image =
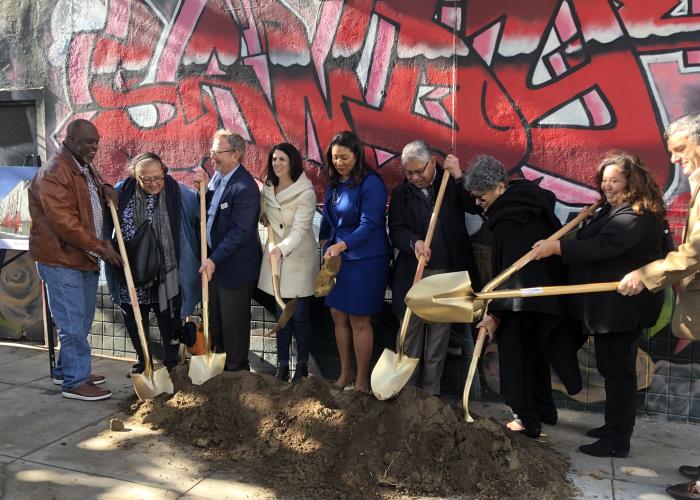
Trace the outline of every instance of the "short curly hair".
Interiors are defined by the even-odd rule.
[[[506,170],[502,163],[492,156],[486,155],[479,155],[473,159],[464,177],[463,185],[464,189],[474,193],[482,193],[496,189],[501,182],[507,187],[508,185],[508,175]]]

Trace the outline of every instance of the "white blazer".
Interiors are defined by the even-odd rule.
[[[280,286],[282,298],[304,297],[313,295],[316,276],[319,270],[319,246],[312,229],[313,218],[316,208],[316,196],[313,185],[303,172],[292,185],[275,194],[274,186],[264,185],[261,195],[261,214],[266,216],[274,232],[274,238],[284,257],[281,263]],[[258,284],[258,288],[273,295],[271,266],[267,241],[263,246],[263,255]]]

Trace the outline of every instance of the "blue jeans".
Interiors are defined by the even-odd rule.
[[[310,317],[311,297],[299,297],[293,316],[287,324],[282,329],[277,332],[276,336],[278,363],[280,365],[289,365],[289,354],[292,336],[296,339],[297,351],[297,365],[302,364],[307,364],[312,338],[311,318]],[[276,306],[278,317],[281,313],[279,306]]]
[[[91,271],[82,271],[37,263],[38,273],[46,285],[50,311],[58,332],[61,345],[60,352],[54,374],[54,378],[63,379],[62,390],[68,390],[79,386],[87,381],[91,373],[91,351],[88,339],[94,317],[99,274]]]

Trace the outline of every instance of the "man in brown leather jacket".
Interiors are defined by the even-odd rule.
[[[99,270],[99,257],[114,265],[122,264],[119,256],[103,233],[103,212],[107,197],[116,197],[111,186],[105,185],[91,163],[97,151],[99,139],[98,130],[87,120],[76,120],[68,124],[66,138],[59,152],[38,171],[29,188],[29,206],[32,222],[29,244],[30,255],[37,263],[37,269],[47,288],[49,305],[61,342],[61,351],[54,374],[54,383],[61,384],[63,397],[91,401],[111,397],[111,391],[98,387],[106,378],[91,373],[91,352],[87,337],[90,331],[95,311]]]

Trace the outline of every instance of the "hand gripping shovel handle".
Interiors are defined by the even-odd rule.
[[[149,379],[153,379],[153,371],[151,361],[150,350],[143,326],[143,322],[135,287],[125,246],[117,211],[112,200],[109,199],[109,206],[117,238],[118,245],[123,264],[127,287],[137,328],[138,335],[141,343],[144,356],[145,367],[144,368],[144,375]]]
[[[485,333],[479,331],[468,373],[463,393],[463,404],[465,412],[465,417],[467,422],[474,422],[468,411],[469,402],[468,398],[477,366],[485,340]],[[506,269],[484,286],[482,292],[490,292],[507,280],[512,275],[531,261],[534,250],[531,250]],[[602,199],[583,210],[573,219],[556,232],[546,239],[551,241],[558,240],[572,230],[581,222],[591,215],[595,210],[601,206]]]
[[[447,170],[443,170],[443,176],[435,202],[431,216],[428,229],[424,243],[426,251],[430,249],[436,226],[439,213],[449,179],[449,174]],[[403,356],[403,347],[411,315],[411,310],[406,307],[400,330],[397,354],[397,363],[400,362]],[[416,283],[421,280],[426,264],[425,256],[421,255],[419,259],[413,283]]]

